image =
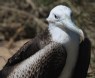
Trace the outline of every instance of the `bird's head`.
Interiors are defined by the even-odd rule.
[[[45,20],[47,20],[49,24],[54,24],[58,26],[64,26],[62,25],[66,23],[65,22],[71,19],[71,14],[72,12],[70,8],[66,6],[60,5],[57,6],[51,10],[51,11],[47,19]]]
[[[62,28],[66,27],[65,28],[66,30],[66,28],[79,34],[80,35],[80,39],[81,41],[84,40],[84,35],[82,30],[77,27],[71,19],[73,18],[71,18],[72,10],[68,7],[63,5],[59,5],[57,6],[51,10],[51,11],[47,19],[46,19],[50,25],[48,26],[53,26],[51,25],[56,26]]]

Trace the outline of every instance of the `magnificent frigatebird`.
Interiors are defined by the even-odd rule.
[[[71,21],[71,16],[72,12],[70,8],[66,6],[62,5],[59,5],[52,9],[47,19],[49,25],[44,32],[38,35],[32,40],[31,40],[26,43],[11,57],[3,68],[0,72],[0,78],[86,78],[88,68],[90,59],[90,53],[91,45],[89,39],[84,37],[84,34],[82,30],[76,26],[72,20]]]

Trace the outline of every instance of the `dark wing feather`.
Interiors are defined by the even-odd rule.
[[[80,44],[79,49],[79,55],[77,63],[75,69],[74,73],[72,78],[86,78],[89,65],[90,61],[91,49],[91,43],[89,39],[87,38],[85,38],[83,42]]]
[[[66,58],[67,58],[67,53],[64,47],[62,44],[58,44],[57,46],[53,47],[51,46],[51,49],[50,48],[47,50],[48,51],[49,55],[47,56],[47,54],[46,54],[46,57],[44,61],[45,61],[44,64],[43,63],[41,64],[42,67],[41,68],[42,68],[42,70],[40,70],[41,73],[40,73],[38,78],[58,78],[60,75],[64,67],[66,62]],[[37,77],[34,77],[34,78],[37,78]],[[49,51],[50,50],[50,51]],[[42,62],[42,61],[41,61]]]
[[[12,57],[8,59],[8,61],[4,67],[5,68],[6,67],[15,65],[24,60],[35,53],[36,52],[40,49],[39,44],[38,38],[37,40],[36,38],[34,39],[29,41],[22,46]]]

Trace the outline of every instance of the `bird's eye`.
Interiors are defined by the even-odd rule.
[[[54,14],[54,16],[56,19],[60,19],[58,18],[60,17]]]

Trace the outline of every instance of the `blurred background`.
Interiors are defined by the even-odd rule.
[[[42,32],[48,25],[45,20],[49,13],[52,8],[59,4],[67,5],[67,6],[71,7],[71,8],[73,12],[73,16],[76,24],[85,32],[86,36],[90,39],[92,44],[91,59],[89,68],[88,73],[88,77],[86,78],[95,78],[95,0],[0,0],[0,70],[4,66],[9,57],[10,57],[26,42],[30,39],[34,38],[37,34]]]

